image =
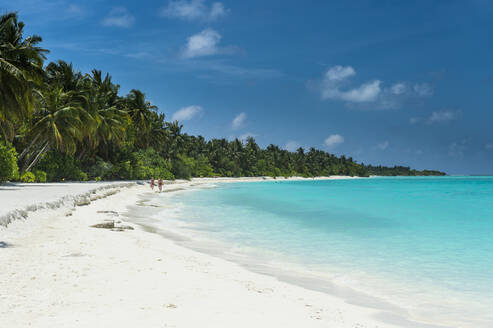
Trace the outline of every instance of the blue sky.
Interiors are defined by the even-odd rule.
[[[338,154],[345,154],[365,163],[409,165],[416,168],[436,168],[455,174],[492,173],[493,153],[492,111],[493,79],[492,53],[493,5],[487,0],[447,1],[226,1],[191,0],[168,1],[128,1],[0,0],[1,11],[17,10],[27,26],[27,32],[41,35],[44,39],[43,45],[51,51],[48,60],[61,59],[72,62],[76,68],[86,72],[94,68],[109,71],[124,93],[133,88],[141,89],[170,119],[177,118],[184,124],[186,132],[205,136],[233,138],[253,135],[262,147],[273,143],[292,150],[299,146],[320,148]]]

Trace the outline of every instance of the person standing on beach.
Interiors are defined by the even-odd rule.
[[[163,185],[163,181],[160,177],[158,180],[158,184],[159,192],[162,192]]]
[[[154,178],[152,177],[150,182],[150,186],[152,190],[154,190],[155,182]]]

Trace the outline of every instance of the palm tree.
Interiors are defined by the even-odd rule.
[[[72,91],[76,91],[81,89],[81,85],[83,81],[83,75],[79,72],[74,70],[72,63],[68,63],[62,60],[58,60],[57,62],[52,62],[47,65],[45,70],[46,74],[47,82],[52,85],[57,85],[63,88],[65,92]]]
[[[168,132],[168,140],[165,146],[165,157],[169,159],[173,159],[177,158],[180,153],[182,149],[183,143],[184,141],[183,136],[181,131],[183,127],[179,122],[175,120],[174,122],[170,122],[166,123],[167,128]]]
[[[169,137],[169,132],[166,125],[165,118],[165,114],[159,113],[152,111],[150,117],[150,124],[147,136],[148,140],[146,140],[146,144],[151,147],[157,150],[162,148],[164,144],[168,141]]]
[[[52,149],[71,155],[75,153],[77,144],[83,137],[84,123],[92,119],[89,115],[82,107],[79,101],[73,91],[65,92],[59,87],[54,87],[37,93],[38,95],[37,107],[34,116],[34,123],[32,127],[31,132],[36,142],[30,156],[25,162],[23,171],[28,171],[37,163],[43,154]]]
[[[45,55],[48,51],[37,46],[43,39],[39,36],[35,35],[23,38],[24,23],[18,21],[17,13],[8,13],[0,17],[0,130],[6,140],[12,141],[15,135],[17,125],[27,119],[31,113],[33,108],[33,88],[41,83],[44,72],[42,67]]]
[[[91,75],[86,75],[86,84],[84,88],[81,92],[84,100],[83,105],[86,111],[90,114],[92,119],[86,126],[84,133],[87,143],[94,150],[99,146],[107,159],[110,143],[121,144],[125,138],[125,134],[126,128],[129,124],[129,118],[127,112],[119,108],[118,89],[119,87],[111,82],[111,77],[108,73],[103,80],[101,71],[97,70],[93,70]],[[82,157],[87,149],[87,147],[81,152],[79,157]]]
[[[149,140],[152,116],[152,112],[157,110],[157,106],[152,105],[150,101],[146,100],[145,95],[140,90],[132,89],[125,99],[127,110],[132,120],[133,126],[135,128],[136,136],[135,134],[136,142],[137,146],[147,148]]]

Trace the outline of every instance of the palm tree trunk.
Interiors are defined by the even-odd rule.
[[[77,158],[79,161],[84,157],[86,152],[86,148],[83,148],[82,150],[77,157]]]
[[[25,171],[27,172],[36,164],[37,164],[42,154],[46,152],[48,148],[49,144],[49,142],[46,142],[46,144],[44,146],[36,156],[29,166],[27,167]]]
[[[34,145],[29,153],[25,156],[25,160],[22,162],[24,162],[22,166],[21,172],[25,172],[27,167],[31,162],[44,145],[44,143],[40,143]]]
[[[37,134],[36,136],[31,142],[22,152],[18,157],[19,162],[28,152],[33,146],[38,139],[40,135],[41,134]]]

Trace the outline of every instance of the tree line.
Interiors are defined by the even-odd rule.
[[[366,176],[373,175],[442,175],[437,171],[418,171],[405,167],[377,167],[363,165],[343,156],[339,157],[311,147],[307,152],[301,147],[295,152],[290,152],[275,145],[270,145],[262,150],[251,136],[246,140],[206,139],[181,132],[183,127],[178,121],[168,122],[142,91],[134,89],[125,95],[119,95],[119,85],[114,83],[110,75],[95,69],[85,74],[74,69],[71,63],[60,60],[45,65],[46,56],[50,51],[41,47],[42,38],[38,35],[24,36],[24,23],[19,20],[17,13],[8,13],[0,17],[0,181],[13,180],[27,182],[40,181],[144,179],[152,177],[161,177],[165,179],[221,176],[228,177],[251,176],[303,176],[308,177],[334,175]]]

